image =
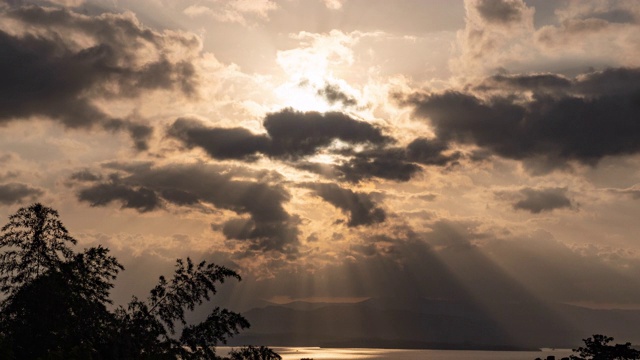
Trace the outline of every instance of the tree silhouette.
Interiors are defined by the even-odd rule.
[[[56,210],[44,206],[40,203],[36,203],[27,208],[22,208],[9,217],[9,221],[1,230],[3,234],[0,238],[0,248],[5,250],[0,257],[0,291],[10,295],[15,293],[20,287],[49,270],[58,270],[61,264],[73,258],[73,253],[68,244],[75,245],[77,241],[71,237],[58,218],[59,216]]]
[[[37,203],[22,209],[9,217],[9,223],[2,227],[0,239],[0,289],[6,297],[0,304],[0,333],[2,337],[2,347],[18,359],[52,358],[67,353],[87,354],[96,353],[107,346],[107,341],[112,331],[112,316],[107,309],[112,282],[123,268],[114,257],[109,256],[107,248],[95,247],[76,254],[69,246],[77,244],[59,220],[57,211]]]
[[[249,327],[248,321],[238,314],[225,309],[215,308],[205,321],[199,324],[185,327],[179,339],[174,338],[176,322],[186,326],[185,309],[193,310],[204,301],[210,299],[210,294],[216,294],[216,283],[223,282],[230,277],[240,280],[240,276],[230,269],[202,261],[196,266],[188,257],[186,264],[181,260],[177,260],[174,276],[169,282],[161,275],[158,285],[151,290],[150,295],[145,302],[134,297],[126,309],[121,307],[116,313],[117,320],[120,327],[121,337],[119,345],[121,353],[136,359],[148,357],[164,357],[189,359],[216,358],[214,346],[220,343],[226,343],[226,339],[236,334],[242,329]]]
[[[228,268],[204,262],[194,264],[191,259],[177,260],[173,276],[168,280],[162,275],[146,300],[133,297],[128,306],[109,311],[109,294],[118,273],[125,268],[103,246],[93,247],[76,254],[70,246],[77,244],[62,224],[56,211],[38,203],[19,210],[2,229],[0,237],[0,290],[6,298],[0,303],[0,359],[222,359],[216,356],[215,347],[249,325],[246,319],[237,313],[216,307],[202,323],[187,326],[184,312],[193,310],[217,292],[216,285],[228,279],[240,280],[240,276]],[[249,355],[260,354],[264,357],[244,357],[239,352],[234,359],[280,359],[271,349],[250,347]],[[181,336],[175,334],[177,325],[182,327]]]
[[[597,334],[583,340],[586,346],[573,349],[573,351],[578,353],[578,355],[571,355],[570,360],[631,360],[640,359],[640,351],[632,348],[629,342],[622,344],[608,345],[614,338]]]
[[[37,359],[58,354],[63,355],[71,352],[92,353],[99,353],[109,348],[108,339],[114,331],[112,314],[107,310],[106,304],[111,302],[107,297],[111,284],[103,277],[110,277],[109,273],[117,273],[120,267],[113,257],[109,257],[105,248],[92,248],[76,256],[72,261],[62,264],[59,269],[50,271],[26,284],[13,294],[3,307],[0,319],[0,328],[12,346],[13,352],[21,359]],[[103,263],[103,273],[96,274],[85,270],[92,267],[97,263]]]

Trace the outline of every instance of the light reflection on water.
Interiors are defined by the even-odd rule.
[[[315,360],[351,360],[356,359],[379,360],[500,360],[533,360],[536,358],[546,359],[547,355],[554,355],[557,360],[570,355],[573,351],[566,349],[555,350],[547,349],[539,352],[517,351],[519,352],[507,351],[472,351],[450,350],[410,350],[388,349],[348,348],[291,347],[271,347],[282,356],[283,360],[299,360],[303,358],[309,358]],[[225,355],[230,348],[223,347],[219,347],[218,350],[219,355]]]

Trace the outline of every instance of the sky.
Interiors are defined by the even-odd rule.
[[[266,301],[282,303],[295,300],[345,302],[390,295],[448,299],[472,298],[482,302],[529,299],[606,308],[640,308],[640,46],[640,3],[636,1],[500,0],[456,1],[372,0],[6,0],[0,4],[0,219],[36,201],[56,209],[80,247],[106,245],[125,267],[112,294],[117,303],[125,303],[133,293],[142,297],[162,274],[170,274],[175,258],[205,259],[237,269],[244,281],[221,288],[220,301],[245,310]]]

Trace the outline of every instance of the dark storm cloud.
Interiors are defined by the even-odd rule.
[[[584,95],[590,97],[613,96],[629,96],[631,101],[638,104],[640,94],[640,68],[609,68],[604,70],[587,74],[580,76],[574,84],[577,94]]]
[[[381,129],[367,122],[356,120],[343,113],[335,112],[322,113],[316,112],[302,112],[286,109],[279,112],[268,114],[263,123],[268,134],[256,134],[244,128],[224,128],[208,127],[201,120],[182,118],[177,119],[167,130],[167,135],[176,139],[189,148],[199,147],[205,150],[212,158],[251,161],[256,160],[259,155],[292,162],[299,169],[317,173],[330,178],[354,182],[373,177],[401,181],[407,181],[422,168],[418,165],[445,166],[455,162],[463,156],[460,152],[446,153],[450,148],[447,143],[434,139],[417,138],[406,147],[388,146],[395,140],[383,134]],[[305,161],[303,157],[315,155],[321,151],[339,155],[344,159],[333,165],[318,164]],[[329,147],[337,140],[344,142],[342,147],[334,149]],[[354,145],[364,145],[363,149],[355,150]]]
[[[22,183],[8,183],[6,184],[0,184],[0,203],[7,205],[22,203],[27,199],[33,199],[37,197],[37,196],[41,196],[44,192],[41,190]]]
[[[79,171],[73,173],[70,177],[71,181],[72,180],[83,182],[92,182],[97,181],[102,179],[103,178],[99,175],[95,174],[89,170],[86,169]]]
[[[359,192],[355,192],[349,189],[344,188],[332,183],[318,183],[314,184],[306,184],[307,187],[314,190],[315,194],[341,210],[350,216],[346,226],[353,227],[364,225],[371,225],[385,221],[386,217],[385,211],[381,208],[376,206],[376,204],[372,199],[370,194]]]
[[[352,154],[352,157],[348,160],[335,166],[338,178],[344,180],[351,182],[356,182],[374,177],[390,180],[399,181],[406,181],[410,180],[412,176],[421,170],[420,166],[407,160],[406,151],[401,148],[393,148],[389,149],[378,149],[368,150]]]
[[[356,99],[342,91],[339,86],[330,84],[326,84],[324,88],[322,88],[317,91],[318,95],[324,97],[330,104],[334,104],[339,103],[346,107],[354,106],[358,103]]]
[[[479,0],[476,4],[476,8],[484,20],[491,23],[496,23],[505,24],[517,22],[521,19],[523,9],[523,5],[519,0]]]
[[[89,51],[83,54],[75,54],[54,41],[29,35],[19,38],[0,31],[0,72],[2,79],[0,83],[0,95],[4,104],[0,109],[0,121],[4,122],[17,118],[22,118],[34,115],[45,115],[55,118],[68,127],[88,126],[107,117],[86,99],[77,99],[89,84],[97,80],[92,73],[92,62],[98,54],[93,54]]]
[[[476,91],[497,90],[520,91],[530,91],[538,95],[553,93],[557,96],[574,96],[597,97],[607,95],[617,95],[632,94],[639,91],[640,69],[636,68],[608,68],[601,71],[581,75],[573,80],[562,75],[549,73],[545,74],[501,75],[497,75],[487,78],[474,88]]]
[[[454,152],[448,156],[442,153],[449,149],[449,145],[436,139],[417,138],[407,145],[406,154],[408,160],[422,164],[427,165],[445,166],[461,158],[462,154],[459,152]]]
[[[97,184],[82,190],[78,194],[79,200],[89,202],[91,206],[104,206],[114,201],[120,201],[123,208],[130,208],[138,210],[140,212],[146,212],[154,210],[161,206],[161,201],[154,191],[144,187],[135,187],[128,185],[113,183],[104,183],[102,184]]]
[[[518,75],[514,76],[502,75],[496,75],[488,79],[476,88],[479,90],[502,89],[505,89],[503,88],[537,91],[553,91],[569,89],[572,81],[561,75],[553,74],[533,74],[531,75]]]
[[[138,124],[130,121],[118,119],[109,119],[102,124],[105,129],[115,131],[126,130],[134,142],[135,148],[141,151],[148,149],[148,141],[151,137],[153,133],[153,128],[150,126],[142,124]]]
[[[264,121],[264,126],[272,141],[269,155],[279,157],[298,157],[315,154],[318,149],[328,146],[336,139],[351,144],[363,144],[382,145],[392,141],[392,139],[382,134],[381,129],[367,122],[356,120],[345,114],[338,112],[321,113],[317,112],[301,112],[290,109],[286,109],[279,112],[268,114]]]
[[[223,233],[230,239],[247,241],[249,250],[273,250],[291,254],[295,253],[298,242],[297,217],[289,215],[282,205],[289,200],[289,194],[283,186],[262,181],[239,180],[233,177],[237,175],[244,178],[250,175],[246,171],[203,164],[152,166],[148,164],[113,164],[107,167],[121,169],[125,174],[110,175],[110,180],[92,184],[79,190],[78,195],[79,200],[88,202],[93,206],[104,206],[112,202],[120,202],[124,208],[132,208],[142,212],[159,209],[170,203],[179,206],[211,205],[217,208],[231,211],[241,215],[247,215],[248,218],[227,221],[223,227]]]
[[[300,162],[295,165],[299,169],[319,174],[329,179],[344,181],[355,183],[372,178],[378,178],[396,181],[409,181],[414,175],[422,170],[421,166],[415,163],[408,157],[406,149],[398,147],[384,148],[380,148],[366,149],[358,152],[350,150],[343,151],[339,154],[347,158],[331,165],[308,162]]]
[[[114,118],[96,106],[92,100],[103,98],[134,97],[147,90],[158,89],[178,89],[187,94],[192,94],[196,83],[195,70],[191,63],[184,61],[171,62],[163,55],[156,59],[145,59],[146,54],[138,49],[146,47],[162,55],[171,46],[181,46],[188,49],[199,47],[197,39],[157,33],[143,28],[132,15],[106,14],[94,17],[85,16],[67,10],[29,6],[5,10],[3,15],[13,20],[18,27],[26,30],[23,34],[15,35],[0,30],[0,103],[7,105],[0,107],[0,123],[37,116],[44,116],[57,121],[70,128],[88,128],[98,125],[109,130],[125,130],[132,136],[138,149],[145,149],[147,140],[151,134],[151,128],[125,119]],[[76,42],[76,38],[84,38],[92,44],[83,46]]]
[[[297,227],[300,223],[299,217],[292,216],[284,222],[257,222],[253,220],[239,219],[233,219],[228,221],[223,224],[223,233],[228,239],[243,240],[249,242],[249,251],[255,251],[272,250],[292,254],[297,252],[298,239],[299,231]],[[246,253],[242,256],[248,256],[252,254]]]
[[[515,210],[524,210],[536,214],[543,212],[549,212],[558,209],[567,208],[572,209],[573,205],[570,199],[567,195],[567,188],[546,188],[542,189],[524,188],[516,192],[497,192],[496,195],[499,198],[513,201],[512,205]]]
[[[370,149],[357,152],[351,151],[344,151],[340,154],[348,158],[333,165],[301,161],[295,164],[296,168],[321,175],[325,178],[355,183],[372,178],[379,178],[389,180],[406,182],[423,169],[420,165],[445,166],[455,164],[458,159],[462,158],[462,153],[456,152],[450,155],[420,152],[424,140],[423,138],[412,142],[412,149],[398,147]]]
[[[351,182],[356,182],[373,177],[398,181],[409,181],[413,175],[422,170],[419,164],[430,166],[447,166],[454,163],[463,156],[460,152],[444,154],[449,148],[447,144],[438,140],[431,140],[423,138],[416,138],[405,148],[400,147],[378,148],[351,153],[351,158],[336,166],[338,177]]]
[[[622,68],[602,71],[577,77],[565,91],[552,94],[538,91],[541,78],[533,79],[529,76],[502,78],[506,95],[485,98],[475,94],[450,91],[437,94],[421,94],[409,96],[408,103],[414,107],[417,116],[429,119],[434,128],[438,140],[449,143],[472,144],[506,158],[528,161],[529,165],[537,162],[549,169],[566,166],[566,161],[573,160],[594,166],[604,156],[628,155],[640,152],[640,94],[640,86],[637,81],[640,77],[640,70]],[[566,87],[560,77],[547,76],[541,81],[547,86]],[[535,94],[531,99],[519,96],[526,87]]]
[[[205,126],[202,122],[194,119],[179,118],[167,129],[167,134],[172,137],[178,139],[189,148],[196,147],[200,147],[206,151],[211,157],[218,159],[239,159],[250,160],[255,159],[258,153],[268,153],[271,144],[271,140],[267,136],[255,134],[244,128],[214,128]]]
[[[167,134],[179,140],[188,147],[201,147],[212,157],[220,159],[240,159],[251,160],[258,153],[277,158],[292,159],[316,154],[319,150],[328,146],[336,139],[351,144],[364,144],[381,145],[391,141],[380,129],[366,122],[353,119],[347,115],[337,112],[320,113],[316,112],[302,112],[286,109],[279,112],[268,114],[263,123],[268,135],[255,134],[243,128],[222,128],[208,127],[198,120],[192,119],[177,119],[168,129]]]
[[[545,189],[541,190],[529,189],[522,189],[520,192],[525,198],[513,204],[514,209],[526,210],[532,213],[538,213],[546,211],[550,211],[563,208],[572,208],[571,200],[566,195],[566,189]]]

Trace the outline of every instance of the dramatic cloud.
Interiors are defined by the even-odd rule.
[[[550,75],[540,76],[529,76],[495,77],[490,80],[505,85],[500,89],[506,93],[486,98],[480,94],[465,93],[449,91],[444,93],[416,95],[411,96],[407,102],[414,107],[416,115],[429,120],[434,127],[438,141],[472,144],[506,158],[521,160],[526,159],[539,161],[549,168],[566,166],[567,161],[573,160],[586,164],[594,165],[605,156],[627,155],[640,152],[640,123],[636,120],[640,115],[640,106],[638,102],[640,91],[637,81],[640,73],[639,69],[610,69],[605,71],[581,75],[568,84],[565,78]],[[524,89],[533,92],[533,97],[519,96]]]
[[[84,170],[78,171],[73,173],[70,177],[71,180],[83,182],[91,182],[101,180],[101,176],[97,175],[86,169]]]
[[[553,210],[565,208],[572,208],[573,204],[567,195],[567,188],[546,188],[540,189],[524,188],[516,192],[497,192],[496,196],[502,199],[514,201],[512,204],[513,208],[517,210],[524,210],[536,214],[543,212],[549,212]]]
[[[488,22],[499,23],[519,22],[521,15],[522,17],[523,6],[522,2],[518,0],[478,0],[476,7],[481,16]]]
[[[523,61],[531,62],[531,53],[535,53],[536,49],[532,45],[532,35],[535,31],[533,24],[534,9],[527,7],[523,0],[465,0],[466,22],[465,28],[457,32],[457,55],[450,63],[451,70],[456,74],[472,77],[494,73],[500,69],[518,68]]]
[[[35,188],[25,184],[17,183],[8,183],[6,184],[0,184],[0,203],[5,205],[18,204],[22,203],[28,200],[31,201],[39,196],[43,195],[44,193],[41,189]]]
[[[80,200],[89,202],[91,206],[104,206],[114,201],[120,201],[122,204],[122,208],[130,208],[135,209],[141,212],[145,212],[155,210],[161,206],[160,200],[156,193],[147,188],[141,187],[134,188],[130,186],[116,183],[107,183],[95,185],[89,188],[81,190],[77,196]]]
[[[345,298],[399,296],[479,303],[485,319],[499,320],[512,316],[503,301],[531,303],[592,301],[601,306],[640,305],[638,223],[640,188],[640,4],[632,1],[579,1],[471,0],[460,2],[360,0],[267,1],[173,0],[22,0],[0,4],[0,216],[34,200],[55,206],[83,244],[103,244],[129,263],[124,287],[142,289],[155,282],[146,267],[172,269],[159,258],[200,255],[239,270],[245,280],[227,293],[217,294],[234,306],[244,301],[255,307],[272,298],[327,297]],[[534,332],[528,321],[517,321],[530,332],[547,335],[542,316]]]
[[[188,57],[198,52],[200,44],[195,36],[178,33],[152,31],[143,27],[132,14],[106,14],[92,17],[78,14],[67,10],[31,6],[7,10],[2,16],[3,21],[11,26],[0,27],[0,46],[2,53],[0,57],[0,96],[7,105],[0,110],[0,123],[37,116],[43,116],[58,121],[68,128],[87,128],[97,125],[109,130],[123,130],[130,133],[138,149],[146,149],[146,142],[153,130],[148,126],[136,123],[130,119],[113,116],[96,104],[95,99],[112,99],[120,97],[135,97],[146,91],[155,89],[178,90],[190,95],[195,93],[196,79],[194,66]],[[61,38],[59,32],[65,32],[68,36]]]
[[[314,112],[300,112],[289,109],[280,112],[268,114],[264,121],[264,126],[267,131],[267,135],[257,135],[243,128],[211,128],[194,119],[177,119],[168,130],[168,135],[180,140],[189,147],[203,147],[212,157],[222,159],[251,159],[257,152],[275,158],[292,159],[316,154],[321,148],[329,147],[335,139],[351,144],[371,144],[378,145],[388,143],[391,139],[383,135],[380,129],[366,122],[353,119],[347,115],[337,112],[322,113]]]
[[[444,154],[448,149],[448,144],[435,140],[431,140],[423,138],[417,138],[408,144],[406,148],[396,147],[379,148],[355,152],[345,152],[350,158],[336,166],[337,177],[350,182],[356,182],[373,177],[398,181],[409,181],[413,175],[421,170],[420,164],[430,166],[446,166],[454,163],[462,157],[461,153],[456,151],[449,154]]]
[[[342,91],[337,85],[326,84],[324,88],[322,88],[317,91],[318,95],[324,97],[330,104],[334,104],[339,103],[346,107],[354,106],[358,103],[356,99]]]
[[[409,181],[413,175],[421,170],[420,166],[414,163],[408,161],[405,149],[399,148],[392,148],[390,149],[375,149],[354,153],[350,159],[339,164],[335,168],[337,172],[336,177],[340,179],[352,182],[358,182],[362,180],[374,177],[390,180],[401,181]]]
[[[638,49],[627,45],[638,41],[640,25],[640,6],[632,1],[607,1],[605,2],[568,2],[556,10],[558,24],[543,26],[535,34],[537,44],[541,49],[550,53],[561,51],[579,53],[588,58],[608,58],[610,64],[628,65],[637,64],[637,59],[630,58],[638,55]],[[601,50],[596,54],[592,54],[592,50],[595,45]]]
[[[482,84],[476,87],[478,91],[495,90],[505,90],[503,89],[532,91],[538,93],[545,93],[570,90],[571,80],[563,76],[555,74],[533,74],[531,75],[518,75],[514,76],[502,75],[496,75],[486,79]]]
[[[412,141],[406,148],[406,156],[409,161],[413,161],[421,164],[428,165],[444,166],[457,160],[463,156],[460,152],[454,152],[448,155],[443,154],[449,148],[448,144],[442,142],[437,139],[431,139],[419,138]]]
[[[640,79],[640,68],[608,68],[603,70],[579,75],[574,79],[558,74],[547,73],[541,74],[497,75],[484,79],[475,89],[480,92],[500,92],[515,95],[523,91],[532,93],[539,97],[552,94],[554,98],[573,97],[591,99],[610,95],[619,96],[632,96],[640,90],[638,83]]]
[[[336,184],[328,183],[319,183],[317,184],[307,184],[309,188],[313,189],[316,194],[326,201],[330,203],[349,215],[347,226],[352,227],[363,225],[370,225],[383,222],[386,217],[384,210],[376,206],[375,202],[371,198],[369,194],[359,192],[355,192],[349,189],[342,188]]]
[[[382,145],[391,141],[389,137],[383,135],[381,129],[367,122],[356,120],[341,112],[330,112],[322,114],[317,112],[308,112],[304,113],[286,109],[280,112],[268,114],[264,121],[264,126],[272,140],[271,154],[276,156],[289,157],[296,157],[314,154],[319,148],[329,146],[335,139],[351,144],[365,144]]]
[[[607,66],[638,66],[638,48],[630,45],[640,41],[640,6],[632,1],[581,1],[534,2],[519,0],[466,0],[465,4],[466,14],[466,26],[457,33],[456,56],[450,63],[453,72],[468,79],[493,74],[499,71],[520,73],[530,71],[551,71],[574,75],[590,67],[601,68]]]
[[[180,140],[183,144],[190,148],[199,147],[205,150],[211,157],[224,160],[227,159],[239,159],[250,160],[254,159],[258,153],[268,153],[271,145],[271,140],[265,135],[261,135],[255,134],[244,128],[214,128],[208,127],[197,119],[178,118],[170,127],[167,131],[168,135]]]
[[[124,174],[112,173],[108,182],[93,183],[78,190],[78,200],[89,202],[93,206],[103,206],[115,201],[120,202],[124,208],[132,208],[142,212],[150,211],[165,207],[164,202],[179,206],[211,205],[216,208],[227,210],[250,217],[230,220],[223,225],[223,233],[228,239],[242,240],[248,243],[248,250],[271,250],[293,254],[297,249],[297,225],[299,220],[287,213],[282,205],[289,200],[289,194],[281,185],[235,178],[236,176],[245,177],[252,174],[237,170],[205,164],[153,166],[149,164],[116,164],[111,166],[120,170]]]
[[[314,112],[300,112],[287,109],[280,112],[268,114],[263,123],[268,134],[255,134],[244,128],[217,128],[209,127],[199,120],[182,118],[176,120],[167,130],[168,135],[179,140],[189,148],[198,147],[203,149],[213,158],[252,161],[257,159],[259,153],[276,159],[292,161],[297,168],[321,174],[327,177],[352,182],[358,182],[364,179],[373,177],[401,181],[408,181],[412,175],[421,170],[420,165],[445,166],[455,162],[463,156],[460,152],[447,153],[449,147],[447,143],[438,140],[418,138],[408,144],[406,148],[387,146],[395,140],[382,134],[381,129],[369,123],[353,119],[345,114],[337,112],[322,113]],[[331,165],[308,162],[301,159],[318,153],[322,150],[340,157],[335,164]],[[335,140],[343,142],[339,147],[333,147]],[[355,145],[365,145],[365,148],[356,149]]]

